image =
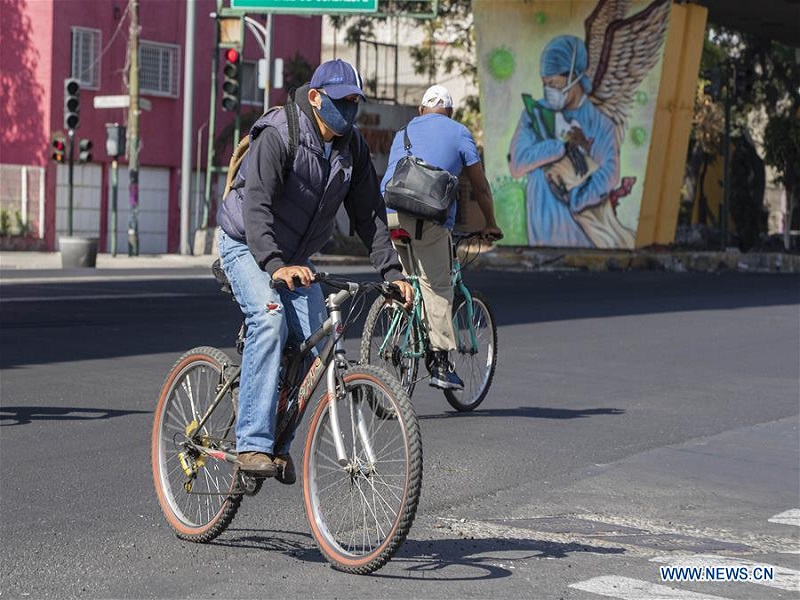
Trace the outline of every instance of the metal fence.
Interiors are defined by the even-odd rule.
[[[17,235],[37,237],[43,240],[45,233],[44,227],[45,221],[45,167],[35,166],[2,164],[0,168],[0,235]]]

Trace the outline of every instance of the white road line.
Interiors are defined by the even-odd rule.
[[[568,587],[596,594],[626,600],[669,600],[673,599],[692,600],[725,600],[723,597],[698,593],[625,577],[613,576],[602,576],[574,584]]]
[[[198,297],[199,294],[171,292],[164,292],[160,293],[145,293],[109,294],[77,295],[51,296],[35,296],[8,298],[0,297],[0,304],[4,304],[26,302],[58,302],[75,301],[98,300],[111,300],[128,299],[151,298],[167,298],[190,297]]]
[[[768,519],[769,522],[783,524],[794,525],[800,527],[800,509],[791,509],[774,516]]]
[[[747,581],[753,584],[791,591],[800,591],[800,571],[759,562],[752,561],[734,557],[711,555],[688,555],[686,556],[664,556],[652,558],[650,562],[658,562],[674,566],[689,567],[747,567],[752,572],[753,567],[766,567],[774,570],[774,580]]]

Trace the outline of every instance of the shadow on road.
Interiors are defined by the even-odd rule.
[[[535,407],[526,407],[522,406],[514,409],[479,409],[469,412],[450,411],[445,413],[417,416],[420,420],[477,417],[525,417],[543,419],[573,419],[601,415],[620,415],[625,414],[626,410],[613,408],[574,409]]]
[[[515,561],[565,558],[576,553],[623,554],[626,549],[614,547],[599,547],[573,542],[562,543],[543,540],[512,538],[491,538],[473,539],[458,538],[450,539],[417,540],[409,539],[402,545],[387,567],[372,575],[379,578],[436,581],[465,581],[494,579],[512,576]],[[303,562],[326,564],[325,560],[308,533],[294,531],[229,529],[224,539],[217,539],[209,544],[232,548],[251,549],[282,553]]]
[[[87,420],[101,420],[133,414],[144,414],[151,411],[122,410],[112,409],[99,409],[72,407],[17,406],[0,406],[0,427],[7,426],[30,424],[34,421],[64,421]]]
[[[417,579],[429,581],[463,581],[493,579],[512,576],[515,561],[565,558],[575,553],[624,554],[625,548],[591,546],[574,542],[564,543],[541,540],[513,538],[493,538],[471,539],[451,539],[423,540],[406,540],[390,564],[403,564],[406,571],[402,574],[379,571],[375,577],[391,579]]]

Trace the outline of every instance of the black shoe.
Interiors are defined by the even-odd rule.
[[[430,368],[431,377],[429,382],[431,386],[444,390],[462,390],[464,386],[463,382],[455,372],[453,365],[448,358],[448,354],[445,350],[441,352],[436,352]]]
[[[276,477],[277,481],[290,486],[296,482],[296,473],[293,461],[290,455],[288,454],[283,454],[275,455],[274,462],[279,467],[279,473]]]

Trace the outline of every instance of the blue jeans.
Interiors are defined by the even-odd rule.
[[[299,344],[323,323],[327,316],[323,295],[318,283],[306,288],[274,290],[270,286],[271,276],[260,269],[246,244],[235,240],[220,231],[218,245],[222,266],[244,315],[247,329],[242,362],[236,429],[237,452],[252,451],[280,454],[287,454],[294,431],[282,447],[275,449],[279,377],[282,350],[289,339]]]

